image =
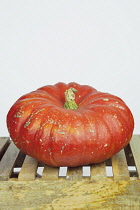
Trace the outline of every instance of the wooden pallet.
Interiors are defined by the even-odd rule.
[[[0,138],[0,199],[1,197],[0,203],[1,209],[20,209],[32,209],[86,209],[95,209],[100,207],[102,209],[140,209],[140,135],[134,135],[128,146],[110,159],[99,164],[94,164],[89,166],[85,166],[73,168],[62,168],[64,167],[56,168],[50,167],[24,154],[19,150],[16,147],[12,141],[7,137]]]

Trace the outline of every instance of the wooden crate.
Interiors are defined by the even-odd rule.
[[[1,137],[0,140],[0,209],[3,210],[12,209],[16,210],[27,209],[31,210],[35,209],[47,209],[51,210],[55,209],[59,210],[76,209],[101,209],[126,210],[130,209],[135,210],[140,210],[140,135],[134,135],[128,146],[110,159],[104,162],[84,167],[68,168],[64,167],[56,168],[50,167],[24,154],[16,148],[12,141],[7,137]],[[83,173],[87,169],[87,174]],[[63,174],[61,173],[63,169]]]

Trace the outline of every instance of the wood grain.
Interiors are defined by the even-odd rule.
[[[128,169],[128,167],[124,151],[124,149],[121,150],[121,151],[112,157],[112,167],[114,178],[114,180],[128,180],[130,179],[130,175]]]
[[[91,165],[90,168],[91,180],[106,179],[107,178],[106,171],[106,166],[105,162],[101,162],[103,163],[95,164]]]
[[[76,168],[70,167],[68,167],[67,172],[67,174],[66,179],[69,180],[74,180],[81,181],[83,178],[82,174],[83,176],[82,167],[80,166],[78,167],[74,167]]]
[[[45,165],[44,168],[42,175],[42,180],[58,180],[59,170],[59,168],[52,167]]]
[[[27,155],[26,156],[24,161],[20,172],[18,178],[19,181],[30,181],[35,180],[36,176],[37,169],[38,163],[38,161],[31,157]]]
[[[17,181],[0,182],[0,204],[1,210],[7,210],[12,209],[17,210],[22,209],[27,210],[35,210],[39,209],[52,210],[71,210],[75,209],[82,210],[92,209],[111,210],[120,210],[118,209],[126,210],[130,209],[139,210],[140,208],[140,181],[122,180],[118,180],[116,181],[107,179],[109,180],[87,181],[31,181],[27,182],[21,181],[15,182]]]

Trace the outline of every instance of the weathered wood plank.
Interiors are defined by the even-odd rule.
[[[6,143],[10,141],[10,138],[8,137],[0,137],[0,152],[1,150]]]
[[[0,137],[0,156],[2,153],[4,149],[5,151],[5,149],[8,145],[10,143],[10,139],[7,137]]]
[[[124,149],[121,150],[121,151],[112,157],[112,167],[114,176],[114,180],[129,180],[130,178],[130,176],[127,163],[126,158],[124,151]]]
[[[20,172],[18,176],[18,180],[21,181],[30,181],[35,180],[36,176],[37,169],[38,165],[38,161],[31,157],[27,155],[25,158],[25,159]]]
[[[129,209],[140,210],[140,181],[120,180],[108,180],[90,181],[54,181],[39,181],[41,180],[26,182],[22,181],[22,182],[11,181],[5,182],[0,182],[0,204],[1,210],[7,210],[12,209],[16,210],[23,209],[46,209],[50,210],[52,209],[56,210],[61,209],[61,210],[74,209],[87,210],[98,209],[105,210],[109,209],[118,210],[120,209],[125,210]]]
[[[14,144],[15,143],[11,142],[2,159],[1,158],[0,167],[0,180],[7,180],[9,179],[13,169],[16,161],[18,157],[20,151],[19,150]]]
[[[78,167],[68,167],[67,172],[67,174],[66,179],[69,180],[74,180],[81,181],[83,178],[82,167],[80,166]]]
[[[90,166],[90,170],[91,180],[106,179],[107,178],[106,173],[106,166],[105,162],[101,162],[103,163],[95,164],[94,164]]]
[[[59,172],[59,168],[57,168],[45,165],[44,168],[42,175],[42,179],[40,180],[58,180]]]
[[[140,179],[140,135],[133,135],[132,140],[130,142],[130,146],[132,151],[136,166],[138,174],[138,178]]]

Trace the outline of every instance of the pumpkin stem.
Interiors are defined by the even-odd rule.
[[[69,87],[69,89],[65,91],[65,97],[66,103],[65,101],[64,108],[67,109],[77,109],[78,107],[78,106],[75,101],[75,94],[74,93],[78,91],[76,89],[71,87],[70,89]]]

